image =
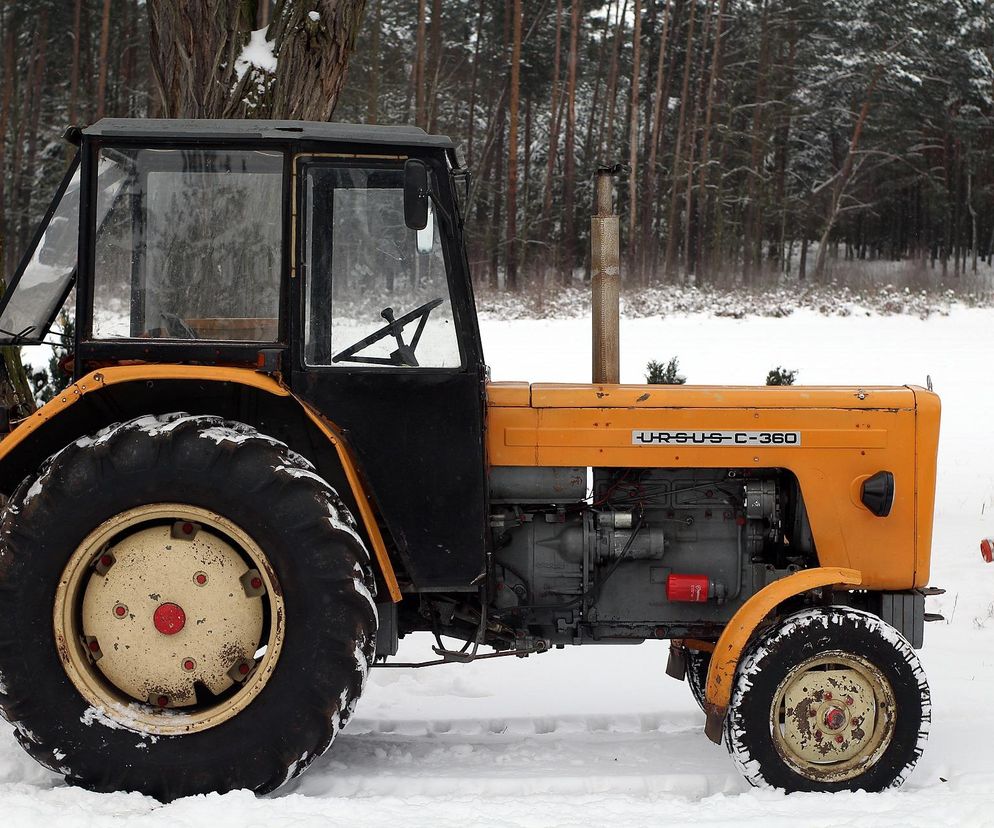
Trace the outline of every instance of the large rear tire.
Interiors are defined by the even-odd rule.
[[[100,791],[139,791],[165,801],[186,795],[243,788],[263,793],[277,788],[326,750],[348,720],[361,693],[375,651],[376,619],[368,554],[337,494],[301,456],[251,428],[216,417],[177,414],[140,418],[81,439],[57,453],[15,491],[3,513],[0,538],[0,709],[15,727],[18,740],[33,757],[74,784]]]

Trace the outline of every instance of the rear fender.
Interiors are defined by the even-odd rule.
[[[29,417],[19,423],[0,443],[0,477],[10,477],[2,473],[4,465],[13,466],[21,473],[24,462],[23,455],[33,458],[33,469],[44,459],[73,440],[93,431],[93,417],[72,417],[83,398],[99,403],[112,387],[128,383],[140,383],[142,388],[163,382],[228,383],[285,401],[299,409],[313,427],[333,449],[348,485],[380,574],[393,602],[401,601],[400,587],[372,506],[372,501],[365,489],[356,462],[338,429],[310,405],[294,395],[280,382],[271,376],[248,369],[228,367],[173,365],[137,365],[109,367],[92,372],[71,385]],[[40,452],[27,451],[33,437],[44,443]],[[116,421],[114,406],[107,405],[106,425]],[[51,429],[55,424],[64,424],[65,428]],[[16,463],[9,459],[20,454]]]

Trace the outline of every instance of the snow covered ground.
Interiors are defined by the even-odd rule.
[[[994,825],[994,645],[994,566],[985,567],[977,550],[980,536],[994,533],[994,344],[994,310],[953,308],[948,316],[827,316],[800,310],[785,318],[728,319],[696,315],[632,319],[623,323],[623,381],[640,382],[646,361],[677,356],[691,383],[760,384],[775,365],[800,369],[799,382],[810,384],[923,384],[930,374],[944,404],[932,583],[949,590],[928,607],[948,619],[928,626],[922,656],[933,690],[933,730],[926,754],[906,787],[886,794],[791,795],[747,789],[723,749],[710,743],[702,734],[703,719],[685,686],[664,676],[666,645],[658,642],[633,647],[575,648],[534,657],[416,670],[376,670],[352,723],[327,755],[279,793],[261,799],[244,792],[192,798],[164,806],[139,795],[98,795],[69,788],[22,753],[8,727],[0,722],[0,822],[6,826],[266,826],[568,826],[715,825],[760,826],[878,826]],[[503,321],[485,317],[481,325],[494,379],[588,381],[590,323],[584,319]],[[403,641],[400,657],[416,660],[430,652],[427,640]]]

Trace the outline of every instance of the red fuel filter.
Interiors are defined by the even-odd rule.
[[[666,583],[666,590],[667,600],[671,602],[707,602],[711,586],[711,580],[705,575],[670,574]]]

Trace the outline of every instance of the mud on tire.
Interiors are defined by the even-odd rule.
[[[752,785],[796,791],[880,790],[899,786],[909,776],[924,749],[931,721],[930,693],[925,675],[914,649],[899,632],[868,612],[840,607],[807,609],[785,618],[755,642],[740,662],[725,723],[724,739],[737,768]],[[847,779],[822,778],[823,768],[816,765],[802,773],[792,767],[793,760],[774,736],[771,710],[792,669],[830,653],[853,659],[853,663],[869,664],[888,684],[893,702],[893,724],[877,751],[867,756],[865,767],[857,767]]]
[[[363,687],[375,650],[376,620],[369,555],[356,533],[354,520],[331,488],[305,459],[247,426],[215,417],[176,414],[139,418],[76,441],[45,462],[36,476],[21,483],[0,518],[0,712],[15,726],[17,740],[40,763],[64,775],[68,782],[99,791],[137,790],[165,801],[186,795],[239,788],[269,792],[297,774],[326,750],[350,717]],[[53,602],[65,564],[87,534],[115,515],[150,503],[182,503],[212,511],[238,525],[263,550],[277,580],[285,606],[285,638],[272,674],[248,707],[214,727],[183,735],[154,735],[129,728],[93,710],[68,677],[54,645]]]

